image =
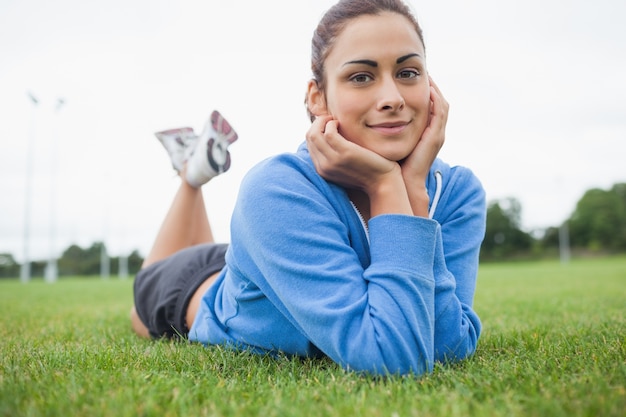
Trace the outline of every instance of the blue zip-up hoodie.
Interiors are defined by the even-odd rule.
[[[342,187],[329,182],[318,176],[304,143],[296,153],[278,155],[259,163],[243,179],[231,223],[231,242],[226,257],[226,267],[204,296],[189,335],[190,340],[208,344],[220,344],[266,352],[283,352],[287,354],[314,357],[326,355],[346,369],[377,374],[421,374],[432,370],[434,361],[453,361],[463,359],[475,351],[481,328],[480,320],[472,308],[477,275],[479,249],[484,236],[486,215],[484,191],[478,179],[466,168],[449,166],[440,160],[434,162],[427,181],[432,219],[396,214],[379,215],[370,219],[366,227]]]

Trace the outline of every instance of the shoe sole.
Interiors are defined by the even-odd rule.
[[[185,144],[182,138],[190,136],[194,136],[195,134],[192,128],[188,127],[184,127],[182,128],[178,128],[161,131],[155,133],[155,135],[162,143],[166,138],[174,136],[177,143],[184,146]]]
[[[156,132],[155,135],[167,151],[170,157],[174,169],[178,172],[182,168],[183,160],[177,161],[173,153],[174,149],[170,149],[167,144],[168,140],[173,139],[182,150],[187,146],[187,141],[196,136],[193,129],[190,127],[180,127],[182,128],[177,128]]]
[[[227,120],[216,110],[212,112],[210,119],[212,127],[218,135],[222,136],[218,142],[215,138],[210,138],[207,143],[207,159],[212,169],[218,173],[222,173],[230,169],[231,161],[230,153],[228,151],[228,146],[233,143],[238,139],[238,135]],[[219,162],[215,159],[218,159],[224,162]]]

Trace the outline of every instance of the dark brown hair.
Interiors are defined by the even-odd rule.
[[[378,15],[384,12],[396,13],[407,18],[413,25],[423,46],[424,42],[422,30],[408,5],[402,0],[341,0],[326,12],[320,21],[313,35],[311,51],[311,67],[313,79],[322,92],[325,88],[324,64],[336,39],[350,20],[354,19],[363,15]],[[307,110],[312,122],[315,117]]]

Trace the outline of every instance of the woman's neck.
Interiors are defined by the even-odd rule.
[[[348,189],[347,194],[352,203],[353,203],[364,218],[366,222],[370,220],[370,203],[369,198],[365,192],[355,189]]]

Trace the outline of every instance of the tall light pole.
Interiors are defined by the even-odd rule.
[[[56,166],[57,162],[58,128],[58,116],[55,119],[55,125],[52,130],[52,138],[50,158],[51,169],[50,178],[50,194],[49,227],[49,258],[45,269],[44,278],[46,282],[51,283],[55,282],[58,278],[58,268],[55,242],[56,238]],[[65,103],[64,98],[58,98],[55,108],[55,114],[57,115]]]
[[[569,231],[568,224],[568,220],[564,221],[559,229],[559,244],[560,260],[562,264],[568,264],[570,260],[571,255],[570,250]]]
[[[30,239],[31,202],[32,192],[32,180],[34,141],[35,137],[36,111],[40,101],[30,92],[26,93],[34,107],[32,112],[30,129],[26,152],[26,163],[25,186],[24,191],[25,195],[24,212],[23,239],[23,258],[20,273],[20,278],[21,282],[26,283],[30,281],[31,275],[31,266],[29,253]]]

